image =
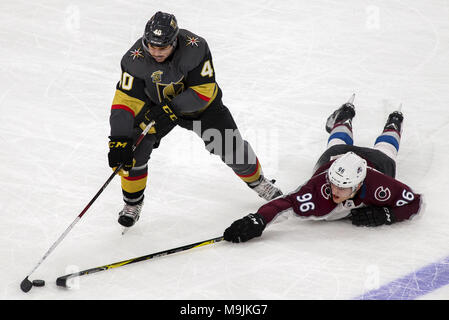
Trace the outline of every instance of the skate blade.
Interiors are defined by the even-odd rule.
[[[129,229],[129,227],[124,227],[121,234],[124,235],[126,232],[127,234],[127,232]]]
[[[350,98],[349,97],[348,103],[352,104],[353,106],[355,98],[355,94],[354,92]]]

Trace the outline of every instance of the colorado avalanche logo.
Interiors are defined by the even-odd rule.
[[[323,184],[321,188],[321,193],[324,199],[329,200],[331,194],[331,190],[329,184],[325,183],[327,184]]]
[[[387,201],[391,196],[391,192],[389,188],[384,188],[382,185],[375,190],[374,196],[376,200],[381,201]]]

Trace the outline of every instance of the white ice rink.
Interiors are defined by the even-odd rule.
[[[378,1],[374,0],[328,1],[120,1],[0,0],[0,299],[353,299],[449,256],[449,214],[446,203],[449,186],[449,1]],[[326,116],[355,93],[356,116],[353,122],[355,145],[371,146],[390,112],[402,102],[405,119],[396,177],[424,196],[426,206],[421,217],[406,222],[375,228],[356,228],[348,222],[306,222],[290,217],[269,225],[262,237],[243,244],[220,243],[79,278],[72,289],[57,288],[54,280],[61,275],[219,236],[233,221],[259,208],[264,202],[215,156],[209,154],[196,134],[177,127],[154,152],[149,163],[149,184],[141,220],[124,237],[116,220],[122,206],[120,180],[116,177],[96,202],[31,278],[46,280],[47,286],[23,293],[18,286],[51,245],[72,222],[111,174],[107,161],[110,107],[120,72],[120,59],[143,31],[146,22],[157,9],[176,14],[179,25],[207,39],[213,55],[217,81],[223,91],[223,102],[231,111],[243,135],[254,147],[267,178],[275,178],[285,193],[292,190],[309,178],[315,161],[325,149],[327,137],[324,127]],[[449,286],[443,286],[416,299],[449,299]],[[448,273],[448,264],[437,270],[435,276]]]

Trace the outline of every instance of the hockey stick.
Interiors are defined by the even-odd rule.
[[[33,283],[28,279],[30,275],[34,273],[34,272],[59,244],[66,236],[78,222],[96,200],[100,195],[106,188],[113,179],[118,172],[122,169],[123,165],[124,164],[120,164],[114,171],[103,185],[91,200],[76,218],[53,244],[48,250],[37,264],[21,283],[20,286],[23,292],[27,292],[31,290]],[[141,142],[145,136],[154,124],[154,120],[147,125],[138,138],[132,148],[133,152]]]
[[[121,261],[106,265],[92,268],[58,277],[56,281],[57,286],[67,287],[67,280],[76,277],[94,273],[120,267],[134,263],[151,259],[187,250],[222,241],[224,239],[222,236],[207,240],[194,243],[175,248],[162,251],[126,260]]]

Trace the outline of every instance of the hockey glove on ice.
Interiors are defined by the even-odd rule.
[[[152,106],[144,115],[144,121],[147,126],[152,120],[156,121],[154,126],[156,131],[156,136],[159,140],[171,131],[176,125],[179,119],[177,115],[175,114],[171,105],[168,101],[164,100],[161,104]]]
[[[255,214],[250,214],[232,223],[224,232],[224,238],[226,241],[235,242],[233,243],[245,242],[255,237],[259,237],[262,233],[266,226],[266,223],[262,215],[257,213]]]
[[[396,219],[391,209],[387,207],[378,207],[371,206],[367,207],[364,207],[351,210],[351,215],[350,219],[352,220],[352,224],[358,226],[366,226],[370,227],[379,226],[384,224],[389,225],[395,222]]]
[[[134,163],[132,147],[133,145],[133,141],[131,138],[122,136],[110,136],[108,159],[109,161],[109,165],[113,170],[121,164],[123,164],[122,170],[118,174],[125,177],[128,173],[128,171],[132,168]]]

